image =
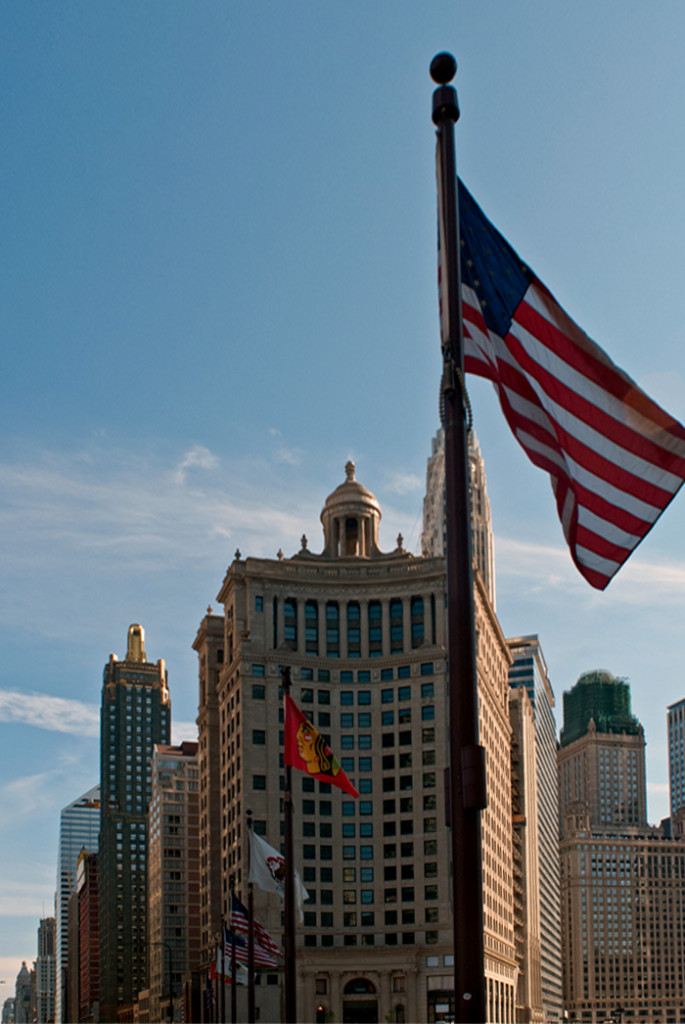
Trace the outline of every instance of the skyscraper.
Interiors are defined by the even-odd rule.
[[[55,1020],[55,918],[41,918],[38,930],[37,943],[37,956],[35,968],[36,974],[36,1021],[40,1024],[46,1024]]]
[[[561,959],[561,926],[559,900],[559,805],[556,727],[553,710],[555,702],[543,653],[537,635],[510,638],[507,642],[513,661],[509,670],[509,683],[512,688],[526,688],[533,709],[534,723],[536,773],[535,771],[539,892],[538,896],[540,919],[542,1001],[546,1020],[561,1019],[563,1006]]]
[[[99,893],[100,985],[101,1020],[117,1020],[117,1006],[134,1002],[139,991],[147,987],[147,809],[151,793],[151,762],[154,744],[169,743],[171,708],[164,660],[152,664],[146,660],[143,628],[136,624],[129,628],[126,658],[122,663],[112,654],[104,670],[101,716],[101,827],[98,866]]]
[[[88,851],[97,851],[100,827],[100,786],[96,785],[62,809],[60,816],[59,843],[57,871],[57,889],[55,897],[56,937],[56,986],[55,1019],[59,1022],[67,1020],[66,1011],[67,1000],[65,990],[68,946],[67,917],[69,898],[76,888],[78,859],[84,846]]]
[[[201,868],[206,886],[203,913],[227,916],[230,874],[244,898],[247,882],[246,808],[252,809],[255,830],[276,847],[280,845],[283,734],[280,666],[291,667],[294,700],[326,737],[360,794],[358,801],[305,774],[293,772],[298,828],[294,857],[310,895],[298,937],[298,1011],[301,1019],[314,1019],[318,1006],[338,1019],[426,1021],[454,1010],[452,911],[450,903],[450,846],[445,818],[444,772],[447,762],[446,586],[444,557],[412,557],[398,540],[395,549],[384,553],[377,542],[381,508],[373,495],[355,479],[354,465],[349,463],[345,481],[328,497],[321,515],[325,540],[321,554],[310,551],[305,535],[295,556],[270,559],[235,556],[219,594],[224,616],[206,615],[195,643],[200,659],[201,846],[203,859],[218,845],[217,894],[204,859]],[[514,950],[508,649],[481,578],[475,582],[480,729],[487,756],[488,807],[482,815],[486,972],[491,1021],[513,1020],[517,968]],[[257,914],[267,928],[279,935],[281,906],[274,897],[256,892]]]
[[[572,689],[563,695],[564,723],[561,731],[558,758],[560,804],[562,819],[571,803],[582,802],[587,806],[591,827],[602,827],[632,825],[645,826],[647,822],[645,759],[645,741],[643,728],[631,712],[630,691],[627,683],[605,671],[592,671],[582,675]]]
[[[493,607],[495,607],[495,579],[494,546],[490,505],[487,493],[485,466],[475,432],[471,430],[468,435],[469,486],[473,557]],[[426,491],[423,509],[422,542],[422,554],[426,557],[445,556],[445,453],[443,432],[440,428],[432,442],[432,451],[427,463]]]
[[[181,1002],[183,975],[198,965],[200,950],[200,924],[198,874],[199,866],[199,832],[198,827],[199,795],[197,743],[185,742],[178,746],[155,745],[152,764],[152,791],[148,814],[149,856],[148,873],[148,902],[150,1014],[152,1020],[181,1020]]]

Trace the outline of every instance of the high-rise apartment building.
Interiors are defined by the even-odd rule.
[[[36,1021],[40,1024],[46,1024],[55,1020],[55,921],[54,917],[40,919],[37,938],[37,957],[35,965],[36,979]]]
[[[473,555],[491,604],[495,608],[495,579],[494,546],[490,505],[487,493],[485,468],[475,432],[471,430],[468,435],[468,450],[470,481],[469,489]],[[427,463],[427,479],[423,510],[422,543],[422,554],[426,557],[445,556],[445,518],[446,514],[445,499],[445,459],[444,436],[441,428],[432,441],[432,451]]]
[[[685,809],[685,699],[668,706],[667,719],[669,771],[670,813],[673,818],[677,813]]]
[[[230,875],[244,898],[247,885],[246,809],[252,810],[255,830],[278,848],[282,836],[283,728],[280,669],[291,667],[294,700],[329,742],[360,794],[358,801],[306,775],[294,772],[297,830],[294,859],[309,893],[298,935],[298,1016],[314,1020],[318,1007],[335,1019],[428,1021],[454,1012],[450,844],[445,818],[444,774],[448,758],[445,611],[445,563],[442,557],[412,557],[399,542],[393,552],[382,552],[377,541],[381,511],[375,497],[355,480],[353,464],[347,464],[345,481],[328,497],[323,510],[324,547],[321,553],[310,552],[306,536],[292,558],[243,558],[237,551],[219,594],[224,616],[206,615],[195,642],[200,662],[201,873],[203,889],[203,935],[210,940],[204,954],[209,961],[217,921],[227,916]],[[514,1020],[517,965],[514,943],[508,649],[481,579],[476,580],[480,732],[487,754],[488,807],[482,814],[485,955],[490,1021]],[[281,906],[276,897],[256,892],[257,916],[277,936],[281,930]],[[221,865],[212,877],[210,860]]]
[[[152,763],[152,788],[148,816],[149,853],[148,876],[149,988],[151,1020],[181,1020],[183,976],[200,963],[199,868],[199,798],[198,743],[185,742],[178,746],[155,745]]]
[[[524,688],[529,696],[534,716],[535,751],[536,768],[534,780],[529,776],[529,789],[534,783],[536,791],[537,836],[539,890],[535,898],[539,904],[540,926],[542,1000],[545,1021],[562,1019],[563,1001],[560,904],[559,899],[559,805],[556,727],[554,713],[555,700],[541,646],[537,635],[528,635],[507,640],[513,660],[509,670],[509,682],[512,689]]]
[[[117,1020],[117,1006],[134,1003],[140,990],[147,988],[147,809],[151,794],[151,762],[154,744],[169,743],[171,708],[164,661],[147,662],[144,644],[144,632],[140,624],[129,627],[126,658],[121,662],[112,654],[104,670],[101,716],[101,824],[98,867],[99,886],[100,990],[101,1020]]]
[[[61,810],[60,818],[57,875],[57,890],[55,896],[56,942],[56,995],[55,1018],[59,1023],[69,1019],[66,1013],[67,999],[66,987],[68,955],[67,911],[70,896],[76,889],[77,863],[82,850],[96,851],[98,847],[100,824],[100,786],[96,785]]]
[[[594,1024],[613,1018],[652,1022],[685,1021],[685,841],[667,837],[662,829],[647,826],[644,739],[643,728],[630,712],[630,690],[625,682],[604,671],[584,674],[570,693],[564,695],[564,725],[559,753],[560,792],[562,805],[561,886],[565,1004],[570,1018]]]

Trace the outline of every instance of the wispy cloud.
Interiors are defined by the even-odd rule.
[[[418,475],[404,472],[399,472],[391,475],[387,482],[387,490],[392,493],[403,495],[419,492],[424,488],[424,482]]]
[[[566,595],[572,590],[589,598],[596,598],[600,593],[590,588],[577,571],[566,547],[515,540],[507,537],[497,536],[495,540],[498,577],[513,576],[525,581],[536,590],[563,589]],[[637,551],[616,576],[608,591],[614,599],[625,604],[650,605],[685,601],[685,561],[647,561],[641,551]]]
[[[83,737],[98,737],[100,730],[100,710],[98,705],[77,700],[54,697],[43,693],[0,690],[0,722],[24,724],[40,729],[76,735]],[[172,722],[172,739],[175,744],[197,740],[197,724],[193,721]],[[16,794],[24,787],[30,789],[43,775],[25,777],[6,784],[5,789],[6,794]]]
[[[85,736],[98,736],[100,728],[99,709],[96,705],[75,700],[56,697],[41,693],[0,690],[0,721],[10,723],[19,723],[46,730]]]
[[[219,464],[219,458],[203,445],[196,445],[189,449],[177,465],[173,474],[175,481],[179,484],[184,483],[189,469],[194,468],[200,469],[208,471],[216,469]]]

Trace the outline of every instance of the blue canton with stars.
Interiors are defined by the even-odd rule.
[[[514,314],[535,275],[520,259],[511,246],[487,219],[463,183],[458,180],[462,284],[471,287],[480,301],[481,311],[488,328],[501,337],[508,333]]]

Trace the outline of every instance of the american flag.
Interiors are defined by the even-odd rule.
[[[277,956],[281,957],[281,952],[263,927],[255,922],[255,927],[253,933],[254,965],[258,966],[273,967],[278,966]],[[248,928],[234,924],[234,917],[232,911],[231,922],[231,930],[225,929],[225,945],[226,955],[230,958],[232,954],[232,943],[235,939],[236,955],[236,960],[247,966],[248,958]],[[268,946],[264,946],[263,935],[268,941]],[[248,921],[246,912],[243,920]],[[237,915],[239,921],[242,915]]]
[[[660,516],[685,481],[685,427],[655,404],[572,320],[484,215],[462,182],[458,182],[465,370],[492,380],[508,424],[533,463],[549,473],[562,528],[577,568],[592,586],[603,590]],[[443,339],[447,336],[444,266],[441,256],[440,287]]]
[[[249,917],[248,912],[238,897],[233,892],[232,897],[230,923],[232,929],[238,933],[249,934]],[[257,944],[268,953],[278,957],[282,956],[282,950],[272,938],[263,925],[253,918],[253,931],[255,944]]]

